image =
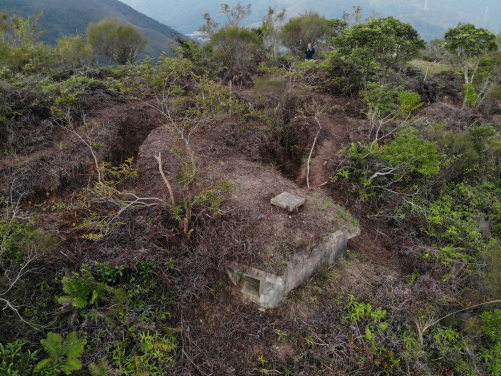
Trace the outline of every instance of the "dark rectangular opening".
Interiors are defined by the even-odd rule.
[[[253,278],[249,276],[244,276],[243,279],[243,291],[250,294],[255,296],[258,297],[260,296],[260,281],[257,279]]]

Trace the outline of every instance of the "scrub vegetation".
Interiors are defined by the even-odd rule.
[[[136,61],[147,39],[133,27],[109,18],[89,26],[88,35],[67,35],[52,48],[39,41],[39,14],[24,18],[6,11],[0,13],[0,351],[0,375],[501,375],[501,66],[500,37],[472,24],[460,24],[444,33],[443,39],[425,43],[411,26],[394,18],[375,15],[365,19],[361,8],[339,20],[329,20],[313,11],[286,21],[284,12],[271,7],[260,27],[250,29],[240,26],[252,7],[221,5],[227,21],[219,26],[210,14],[203,15],[205,43],[179,38],[172,54]],[[237,296],[224,270],[229,263],[273,265],[279,261],[264,258],[263,240],[273,238],[273,229],[257,230],[268,211],[253,215],[234,194],[245,183],[251,203],[265,181],[278,181],[327,195],[337,204],[314,202],[320,214],[349,222],[361,228],[361,235],[350,240],[347,258],[321,268],[314,277],[289,294],[281,307],[264,311]],[[288,217],[314,239],[322,237],[320,226],[300,212]],[[295,251],[290,237],[274,239],[283,261]],[[304,62],[302,51],[311,40],[317,51],[312,62]],[[112,65],[99,65],[96,56],[108,59]],[[238,173],[252,170],[253,180]]]

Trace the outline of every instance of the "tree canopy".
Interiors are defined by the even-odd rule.
[[[282,27],[281,36],[282,42],[291,52],[295,56],[299,56],[306,47],[308,43],[312,43],[314,45],[319,41],[326,38],[330,34],[330,29],[326,21],[325,17],[314,11],[309,11],[299,16],[292,18]]]
[[[341,33],[333,39],[337,49],[336,54],[346,60],[357,66],[362,70],[364,79],[364,88],[367,89],[367,79],[370,72],[382,73],[381,81],[385,84],[387,72],[390,67],[397,67],[417,56],[418,52],[426,46],[426,42],[419,37],[418,33],[410,24],[402,22],[393,17],[388,17],[384,18],[376,18],[370,19],[366,24],[358,24],[350,28],[343,29]]]
[[[147,38],[136,28],[132,25],[123,23],[120,19],[108,17],[99,22],[90,24],[87,29],[88,42],[93,48],[95,53],[105,59],[116,63],[120,65],[130,64],[134,63],[137,57],[145,48],[148,42]]]
[[[465,84],[472,83],[474,79],[481,58],[488,52],[496,50],[498,46],[496,42],[496,35],[484,28],[478,28],[469,23],[459,23],[456,27],[448,29],[444,35],[444,45],[445,49],[452,53],[456,60],[464,76]]]

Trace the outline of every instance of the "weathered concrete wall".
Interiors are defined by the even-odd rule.
[[[283,276],[277,276],[273,274],[265,272],[255,268],[236,264],[229,265],[227,268],[227,274],[235,285],[245,298],[249,299],[262,307],[269,308],[277,307],[282,301],[286,294],[312,276],[317,269],[322,265],[326,263],[331,263],[345,255],[347,247],[347,240],[361,233],[359,229],[350,233],[346,227],[326,237],[322,243],[309,252],[305,252],[294,256],[293,260],[287,266]]]
[[[263,307],[275,307],[279,305],[283,297],[282,291],[284,290],[283,278],[251,267],[244,267],[241,265],[233,264],[226,269],[227,273],[232,281],[237,287],[244,297],[254,302]],[[251,285],[255,280],[258,284],[256,289]]]

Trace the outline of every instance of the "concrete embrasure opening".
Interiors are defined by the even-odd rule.
[[[249,294],[253,295],[257,298],[259,298],[260,294],[260,280],[257,279],[249,276],[244,276],[243,279],[243,291]]]

